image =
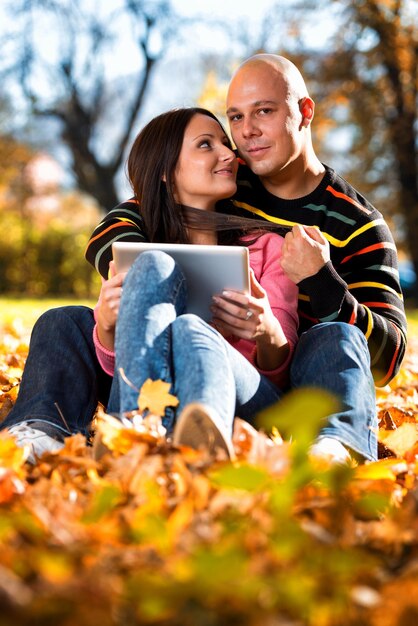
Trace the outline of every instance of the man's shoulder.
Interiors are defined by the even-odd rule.
[[[329,167],[325,165],[326,170],[328,173],[328,185],[324,188],[328,198],[328,206],[333,205],[339,208],[345,212],[351,213],[371,219],[375,219],[382,216],[379,212],[364,195],[363,195],[342,176]]]
[[[103,221],[109,222],[108,221],[129,219],[135,222],[141,223],[141,218],[139,212],[139,206],[137,200],[134,198],[130,198],[121,202],[105,214]]]

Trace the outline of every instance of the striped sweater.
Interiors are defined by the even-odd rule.
[[[318,322],[341,321],[358,326],[367,339],[371,356],[372,369],[376,385],[382,386],[388,383],[398,371],[406,347],[406,321],[397,265],[397,252],[391,233],[381,214],[363,197],[341,177],[327,166],[323,180],[311,194],[302,198],[285,200],[270,194],[247,166],[241,164],[238,173],[238,189],[233,201],[245,216],[261,217],[285,227],[300,224],[317,226],[330,243],[331,261],[315,275],[299,282],[299,334]],[[109,212],[93,233],[86,251],[86,258],[106,278],[111,257],[111,243],[116,240],[137,241],[146,239],[138,212],[138,206],[133,199],[119,205]]]

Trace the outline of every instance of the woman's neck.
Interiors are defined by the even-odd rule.
[[[207,230],[201,231],[193,229],[188,229],[188,233],[190,241],[190,243],[194,244],[203,245],[217,245],[217,233],[214,231],[209,231]]]
[[[189,227],[187,230],[189,238],[191,244],[204,245],[217,245],[217,233],[215,229],[209,229],[207,228],[200,230],[196,228]],[[195,207],[188,207],[183,204],[183,209],[186,209],[186,215],[188,208],[194,209],[198,208],[199,211],[202,211],[202,215],[208,211],[211,211],[211,209],[206,209]],[[215,206],[212,210],[215,211]]]

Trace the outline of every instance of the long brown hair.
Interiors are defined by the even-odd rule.
[[[264,220],[241,217],[230,201],[222,201],[218,203],[216,212],[208,212],[188,207],[182,207],[175,201],[173,183],[175,170],[180,154],[186,129],[193,117],[198,114],[205,115],[217,121],[224,132],[222,125],[213,113],[206,109],[198,107],[190,107],[171,110],[155,117],[144,127],[135,139],[127,160],[127,175],[139,205],[139,211],[143,220],[146,237],[152,242],[189,243],[188,228],[203,230],[214,230],[219,232],[218,240],[220,244],[235,244],[245,233],[278,230],[277,226]],[[228,139],[228,146],[232,148]]]

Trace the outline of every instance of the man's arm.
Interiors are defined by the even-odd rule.
[[[143,241],[147,241],[147,237],[144,235],[142,220],[139,215],[137,202],[133,199],[120,204],[109,212],[96,228],[90,238],[85,254],[86,259],[90,262],[103,277],[107,280],[109,272],[109,264],[112,259],[112,251],[111,246],[114,241],[125,241],[130,242]]]
[[[399,369],[406,348],[406,321],[397,268],[396,248],[389,230],[383,219],[379,218],[371,221],[353,234],[350,241],[339,248],[344,250],[342,257],[336,268],[323,252],[323,243],[319,240],[306,242],[303,237],[292,238],[284,262],[290,265],[297,255],[297,245],[301,249],[299,253],[307,258],[296,269],[294,277],[302,293],[309,298],[310,309],[319,322],[340,321],[358,326],[366,336],[371,356],[371,364],[376,385],[383,386],[391,380]],[[315,274],[304,276],[303,268],[310,268],[308,257],[313,258],[313,266],[320,261],[321,255],[325,262]],[[339,241],[322,233],[338,249]]]

